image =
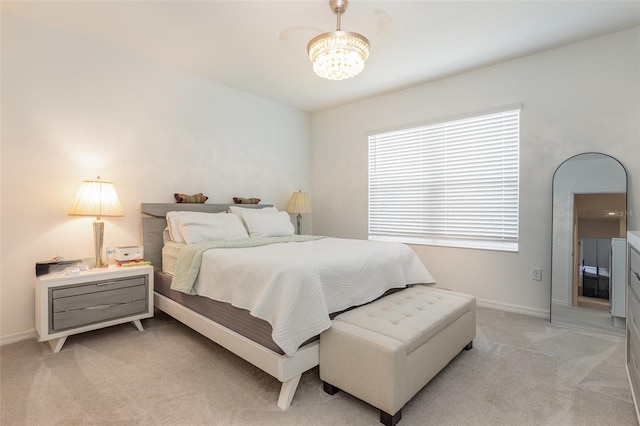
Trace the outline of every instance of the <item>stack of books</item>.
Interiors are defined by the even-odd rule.
[[[119,267],[131,267],[142,266],[151,265],[151,262],[143,259],[137,259],[135,260],[115,261],[115,265]]]

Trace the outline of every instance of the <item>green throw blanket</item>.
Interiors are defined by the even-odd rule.
[[[171,288],[184,293],[192,295],[197,294],[193,287],[199,272],[203,253],[209,249],[224,248],[247,248],[279,243],[301,242],[317,240],[325,237],[321,236],[299,235],[292,235],[288,236],[255,238],[245,238],[236,240],[220,241],[209,241],[188,245],[181,249],[176,262]]]

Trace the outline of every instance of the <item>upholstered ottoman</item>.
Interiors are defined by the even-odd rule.
[[[332,394],[342,390],[380,409],[380,421],[388,426],[395,425],[401,418],[403,406],[463,349],[471,349],[476,330],[475,298],[469,295],[418,285],[395,293],[371,303],[346,312],[333,319],[331,328],[320,335],[320,374],[326,392]]]

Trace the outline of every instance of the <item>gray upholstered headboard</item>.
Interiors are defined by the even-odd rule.
[[[230,206],[235,204],[207,204],[185,203],[141,203],[142,227],[142,236],[145,259],[150,261],[154,267],[160,269],[162,265],[163,232],[167,225],[166,218],[166,213],[172,211],[192,211],[199,212],[216,213],[228,211]],[[243,204],[237,206],[245,208],[258,208],[271,207],[271,204]]]

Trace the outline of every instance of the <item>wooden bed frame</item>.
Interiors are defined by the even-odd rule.
[[[154,292],[154,302],[156,307],[186,325],[254,365],[282,382],[281,389],[277,405],[283,410],[287,409],[290,405],[302,374],[319,364],[319,341],[317,340],[300,348],[294,356],[281,355],[201,315],[162,295]],[[162,259],[161,252],[163,244],[163,232],[166,227],[166,213],[170,211],[192,211],[213,213],[228,211],[230,204],[193,204],[171,203],[141,203],[143,243],[145,258],[150,261],[157,269],[161,270]],[[272,206],[267,204],[250,205],[244,204],[239,207],[256,208],[262,208]]]

